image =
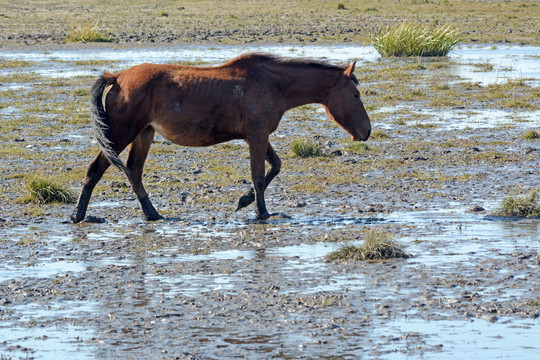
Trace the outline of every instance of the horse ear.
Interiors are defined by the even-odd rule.
[[[344,73],[350,78],[353,76],[356,62],[355,60],[352,64],[351,66],[350,63],[347,63],[347,68]]]

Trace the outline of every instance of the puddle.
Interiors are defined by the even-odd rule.
[[[175,261],[188,261],[211,260],[219,261],[226,260],[251,260],[256,256],[256,252],[253,250],[225,250],[221,251],[217,251],[206,254],[180,255],[175,257]],[[169,250],[174,251],[174,248]]]
[[[84,341],[92,336],[92,332],[84,329],[69,325],[36,327],[26,328],[16,327],[4,328],[0,327],[0,349],[2,349],[2,354],[14,359],[48,359],[63,360],[90,359],[94,358],[94,350],[86,345]],[[16,343],[17,346],[2,348],[2,341],[6,343]]]
[[[540,251],[540,222],[536,219],[523,219],[511,221],[467,213],[464,208],[422,211],[406,213],[398,212],[387,214],[387,220],[392,223],[405,223],[416,224],[415,235],[411,237],[399,237],[400,241],[410,246],[415,242],[430,244],[441,244],[437,253],[427,253],[419,249],[411,261],[429,265],[452,264],[469,261],[482,257],[497,258],[495,257],[522,251]]]
[[[63,273],[84,271],[86,268],[86,264],[75,261],[49,261],[47,262],[41,262],[37,264],[22,264],[18,266],[9,265],[0,267],[0,282],[12,279],[33,277],[38,278],[49,278]]]
[[[451,70],[454,74],[472,82],[479,83],[483,86],[498,83],[503,83],[511,79],[535,79],[536,86],[540,80],[540,48],[529,46],[499,46],[495,47],[489,46],[463,46],[450,53],[450,58],[457,60],[463,64]],[[468,64],[475,64],[493,66],[493,70],[483,71],[479,71],[479,68]]]
[[[67,318],[74,318],[78,316],[87,316],[96,310],[95,303],[67,301],[63,303],[56,303],[51,306],[32,304],[21,306],[9,307],[8,310],[16,314],[17,325],[0,320],[0,353],[14,359],[19,358],[71,360],[76,359],[89,359],[93,357],[93,349],[88,347],[84,342],[92,337],[93,331],[66,323],[55,321],[58,317]],[[7,344],[18,344],[15,346],[4,346]],[[41,326],[32,326],[36,323]]]
[[[508,125],[519,128],[528,128],[536,126],[540,117],[540,111],[521,111],[493,109],[447,109],[449,108],[435,110],[423,109],[416,111],[406,106],[401,105],[392,107],[382,107],[376,110],[374,113],[384,114],[388,113],[392,114],[392,119],[402,119],[406,121],[418,114],[422,120],[414,120],[414,123],[436,125],[431,131],[441,131],[492,128],[499,128]],[[385,122],[378,125],[381,129],[390,130],[395,129],[395,125],[389,122]],[[405,115],[399,113],[404,110],[408,111]]]
[[[435,358],[440,359],[493,359],[500,358],[521,359],[534,358],[540,351],[540,346],[537,340],[540,335],[540,320],[515,320],[493,323],[481,320],[458,321],[446,320],[442,321],[400,318],[386,323],[383,327],[374,329],[374,334],[383,337],[390,336],[400,338],[399,343],[407,343],[407,334],[412,335],[419,334],[426,339],[428,346],[437,347],[442,346],[439,351],[429,353]],[[384,355],[384,359],[403,359],[403,354],[390,352]]]
[[[230,293],[233,294],[241,288],[243,283],[242,279],[237,275],[218,274],[206,275],[196,275],[184,274],[176,276],[173,278],[165,278],[161,276],[156,276],[150,275],[145,278],[148,280],[158,280],[172,289],[166,293],[170,296],[174,296],[179,295],[189,297],[196,297],[203,293],[214,292]]]
[[[266,252],[267,256],[272,256],[293,257],[298,258],[302,260],[315,261],[323,259],[327,254],[336,249],[337,245],[335,244],[328,244],[324,243],[322,244],[305,244],[275,248],[268,249]]]

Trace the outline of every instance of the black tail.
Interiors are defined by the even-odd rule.
[[[106,77],[104,73],[96,82],[91,89],[91,95],[90,108],[93,121],[92,124],[95,138],[99,145],[104,155],[108,160],[109,162],[125,172],[127,171],[126,167],[118,155],[114,148],[114,140],[110,124],[110,120],[104,107],[105,97],[104,92],[108,86],[112,86],[116,80],[112,77]]]

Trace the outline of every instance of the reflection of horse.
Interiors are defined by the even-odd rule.
[[[161,218],[149,199],[142,183],[143,166],[156,131],[172,142],[186,146],[207,146],[235,139],[243,139],[249,144],[251,172],[254,188],[240,198],[237,211],[256,200],[258,220],[270,217],[265,205],[264,190],[280,171],[281,161],[269,142],[269,135],[276,130],[285,111],[304,104],[317,103],[324,105],[327,114],[350,134],[353,140],[367,140],[371,130],[370,120],[361,102],[354,72],[355,64],[339,67],[320,62],[301,59],[289,59],[263,54],[245,54],[221,66],[204,68],[173,65],[142,64],[114,74],[104,73],[93,86],[91,93],[91,106],[95,135],[101,149],[88,167],[81,194],[71,219],[75,223],[84,219],[91,193],[109,165],[113,164],[125,172],[148,220],[155,220]],[[129,145],[129,152],[126,165],[117,156]],[[265,177],[265,158],[271,166]]]

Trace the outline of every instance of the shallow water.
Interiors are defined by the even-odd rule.
[[[411,117],[410,113],[419,115],[426,118],[414,122],[420,125],[433,125],[433,131],[461,130],[485,128],[499,128],[507,126],[512,126],[525,129],[540,125],[540,111],[536,110],[532,111],[489,109],[447,109],[441,110],[419,109],[410,109],[406,106],[396,106],[392,107],[382,107],[376,110],[375,113],[385,114],[390,113],[398,113],[402,110],[407,110],[406,115],[395,115],[395,117],[407,121]],[[388,123],[378,125],[383,129],[391,129],[393,125]]]
[[[97,75],[106,70],[118,70],[145,62],[156,63],[165,63],[191,61],[202,61],[206,65],[215,65],[223,63],[243,53],[250,52],[266,52],[288,57],[305,57],[326,60],[335,63],[343,63],[353,60],[358,60],[360,65],[364,62],[375,62],[380,58],[372,46],[344,45],[325,46],[313,45],[258,45],[256,46],[196,46],[129,48],[117,48],[58,50],[37,51],[33,50],[7,50],[0,53],[0,59],[13,60],[22,59],[35,62],[28,70],[45,77],[67,77]],[[462,46],[450,53],[449,58],[458,62],[458,65],[451,68],[451,72],[464,80],[480,83],[484,85],[503,82],[509,79],[530,79],[537,84],[540,78],[540,47],[524,46],[502,46],[494,47],[482,45],[478,46]],[[74,65],[75,61],[104,60],[112,62],[106,65],[87,65],[87,69],[81,69],[81,65]],[[490,64],[494,69],[479,71],[475,64]],[[5,69],[0,72],[6,74],[16,70]]]
[[[96,269],[114,266],[121,271],[127,271],[135,265],[189,268],[190,264],[202,264],[209,268],[225,265],[239,269],[230,273],[188,273],[171,276],[164,274],[148,274],[140,279],[141,284],[135,295],[119,298],[119,303],[131,302],[134,307],[149,306],[158,300],[157,296],[197,298],[202,295],[228,294],[232,296],[242,289],[251,289],[257,281],[266,281],[267,276],[280,278],[279,293],[283,296],[313,296],[317,294],[362,294],[367,299],[390,302],[397,296],[414,296],[415,289],[400,291],[400,273],[412,271],[419,266],[439,272],[446,272],[469,263],[480,263],[487,259],[491,261],[510,253],[540,252],[540,222],[534,219],[515,221],[468,214],[461,207],[448,210],[385,214],[378,218],[378,224],[387,224],[412,226],[416,228],[413,236],[400,237],[415,257],[398,266],[402,269],[394,274],[388,273],[383,281],[373,279],[370,268],[351,270],[321,278],[322,273],[334,272],[332,265],[323,261],[326,255],[340,246],[336,243],[300,244],[248,250],[229,249],[198,254],[177,254],[175,247],[165,247],[145,254],[143,259],[126,253],[121,257],[111,256],[89,261],[55,261],[48,257],[37,258],[33,267],[19,269],[10,264],[2,265],[0,272],[0,281],[4,282],[22,277],[57,278],[82,275],[88,269]],[[388,321],[380,319],[372,320],[373,332],[368,336],[379,351],[386,351],[384,358],[402,358],[411,336],[421,338],[423,351],[434,351],[438,358],[459,358],[473,354],[478,358],[487,359],[493,356],[526,357],[537,352],[538,348],[534,341],[540,333],[538,320],[500,320],[493,323],[483,319],[455,320],[428,320],[409,315],[396,317]],[[87,314],[92,317],[102,312],[102,305],[98,302],[71,303],[62,301],[46,307],[28,304],[9,308],[10,313],[17,314],[19,324],[26,324],[30,327],[13,326],[0,320],[0,336],[8,347],[4,347],[0,340],[0,349],[12,356],[25,356],[25,348],[32,349],[30,354],[37,359],[86,359],[96,353],[97,348],[84,342],[94,336],[95,329],[64,325],[35,328],[33,323]],[[230,346],[244,346],[247,352],[253,351],[253,344],[275,350],[278,346],[293,346],[304,356],[312,352],[312,337],[297,333],[285,343],[274,337],[266,339],[255,337],[250,339],[243,333],[229,333],[222,341]],[[299,233],[309,230],[313,224],[339,227],[345,223],[350,227],[360,227],[366,223],[337,218],[319,222],[300,218],[288,220]],[[530,292],[513,289],[504,290],[487,284],[479,293],[484,299],[496,297],[499,301],[530,296]],[[230,223],[207,224],[205,237],[198,240],[204,245],[204,238],[217,234],[226,238],[234,237],[239,229],[234,221]],[[166,238],[189,237],[181,232],[171,231],[171,224],[152,226],[152,232]],[[88,238],[101,239],[112,242],[121,235],[111,236],[106,233],[115,228],[108,225],[106,229],[88,232]],[[252,272],[250,262],[282,263],[278,268]],[[57,236],[46,236],[42,239],[52,248],[70,240]],[[438,296],[453,298],[453,291],[441,289]],[[113,349],[114,345],[95,344],[100,349]],[[281,220],[272,227],[274,231],[288,221]],[[138,227],[129,232],[135,235],[145,227]],[[351,351],[357,355],[365,352],[365,344],[363,350]],[[201,332],[194,330],[193,336],[203,336]],[[397,346],[398,352],[392,355],[392,346]],[[62,226],[68,231],[72,226],[67,224]],[[209,340],[209,344],[220,344],[215,340]],[[466,265],[461,272],[467,277]],[[151,288],[158,290],[153,296]]]
[[[453,69],[453,73],[465,79],[485,85],[497,83],[502,83],[510,79],[529,79],[538,87],[540,79],[540,50],[538,47],[524,46],[483,46],[463,46],[450,54],[451,58],[459,61],[463,65]],[[473,65],[493,65],[492,71],[481,71]]]
[[[376,334],[382,337],[387,336],[395,336],[399,337],[415,335],[419,333],[427,338],[426,342],[433,346],[441,346],[442,351],[436,354],[437,359],[486,359],[508,358],[512,359],[527,358],[527,354],[531,355],[540,353],[540,345],[534,340],[540,333],[539,331],[535,331],[540,325],[539,319],[514,320],[496,324],[481,320],[457,321],[446,320],[442,321],[402,318],[389,322],[383,331],[375,330]],[[403,359],[401,354],[390,354],[384,356],[388,359]]]

